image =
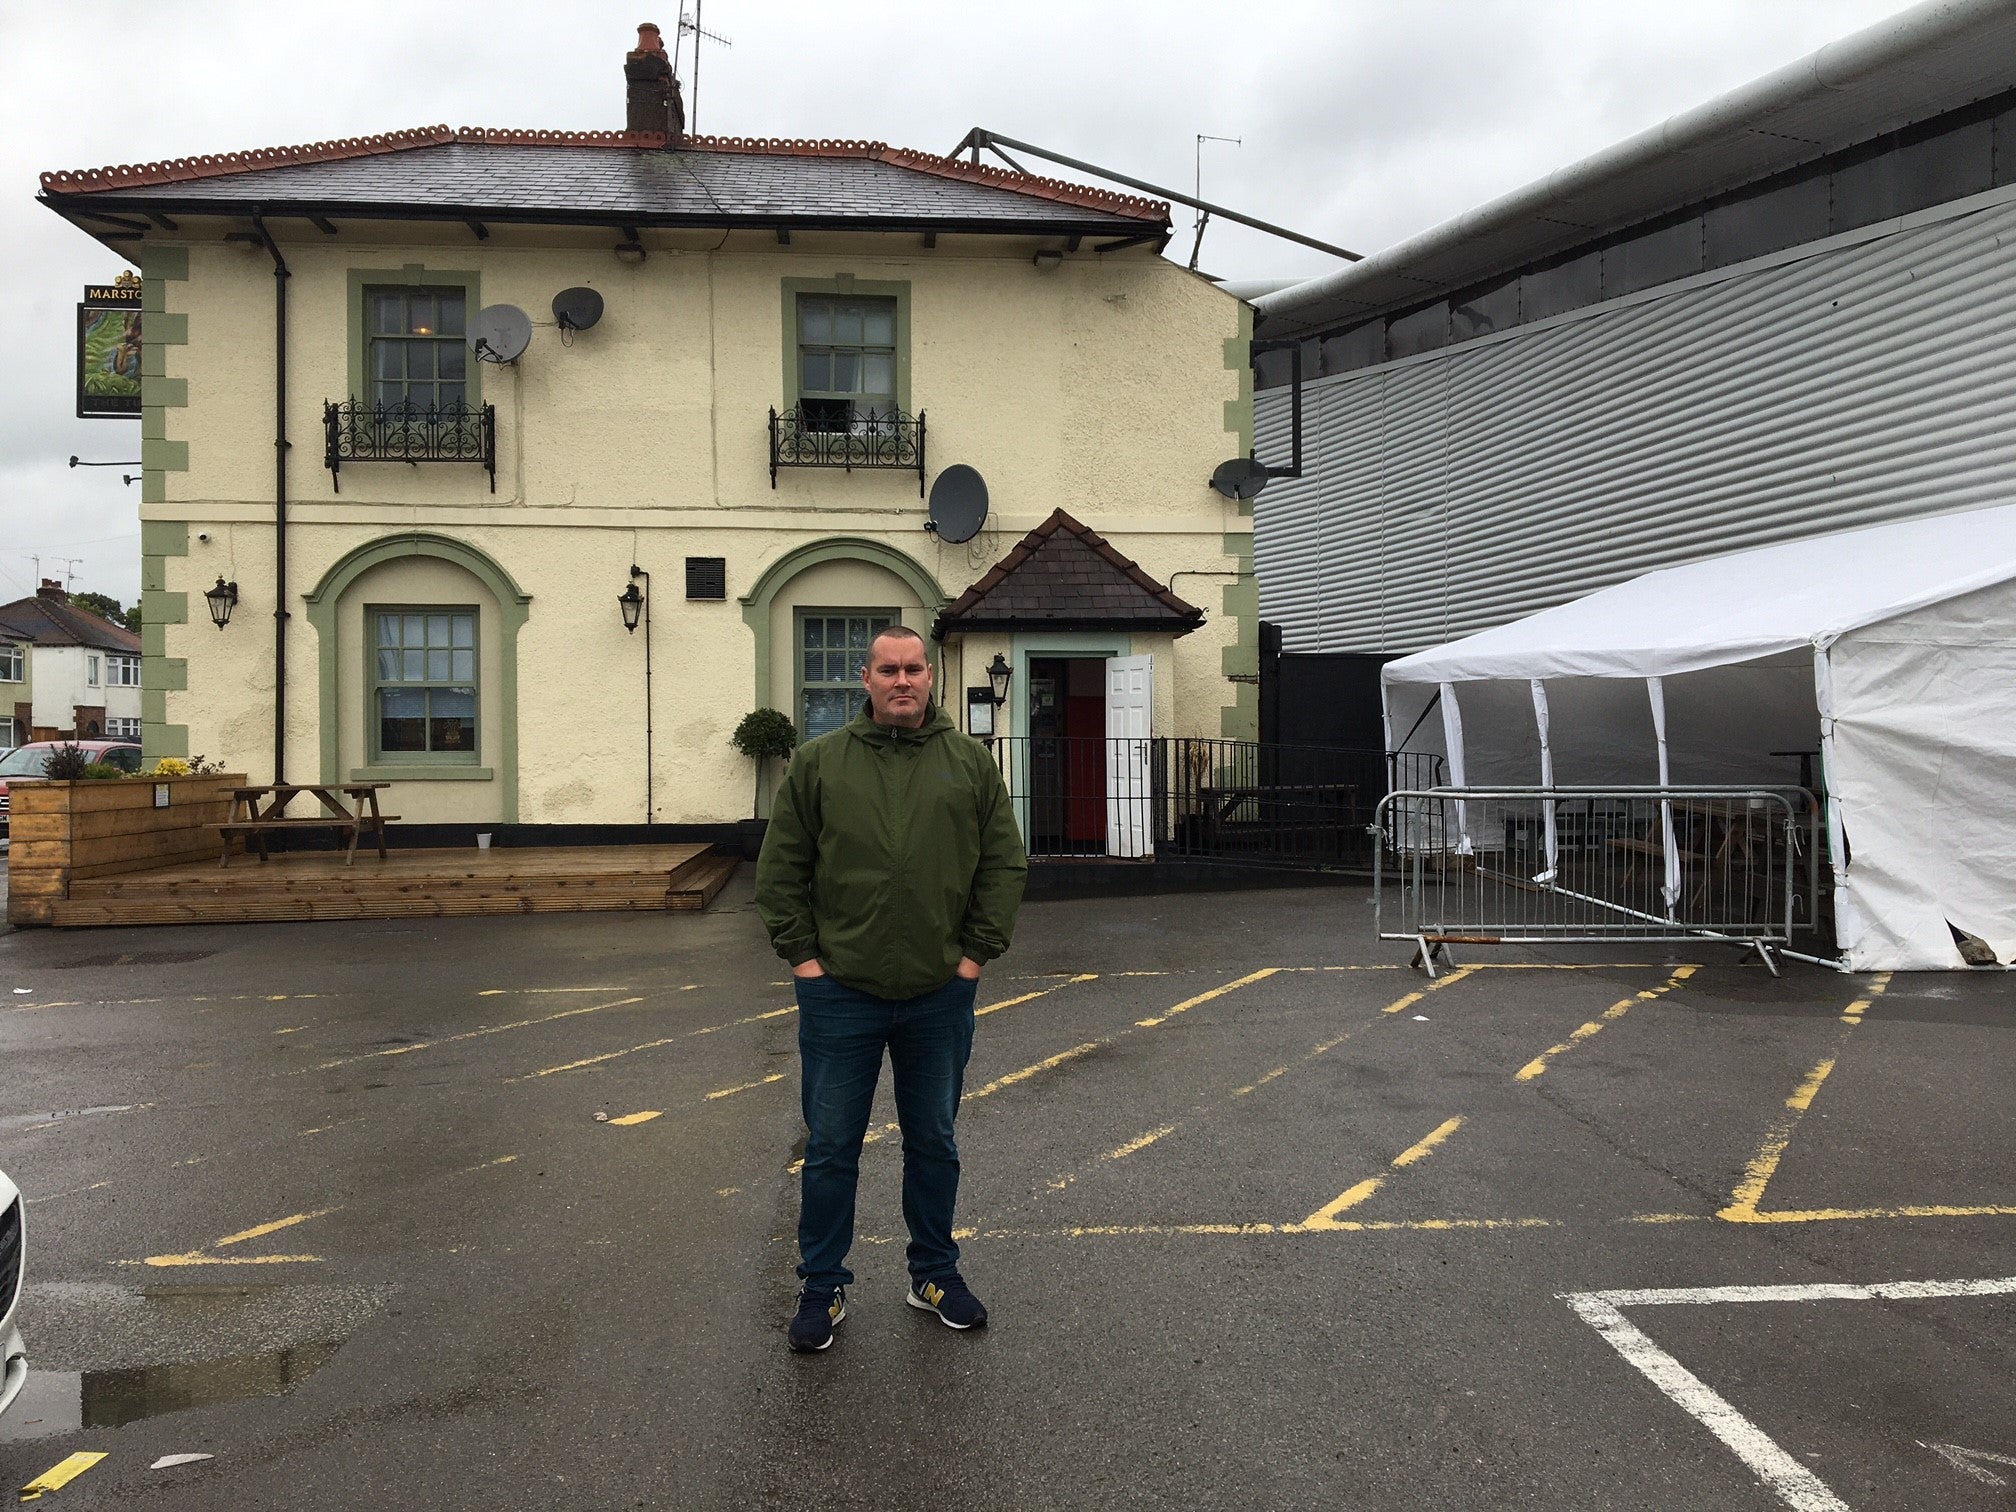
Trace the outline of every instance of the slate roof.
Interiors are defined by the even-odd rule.
[[[79,646],[138,655],[141,651],[140,636],[70,603],[36,596],[0,605],[0,630],[39,646],[54,647]]]
[[[1088,527],[1060,508],[939,614],[933,634],[941,640],[948,632],[1022,628],[1123,628],[1186,633],[1202,624],[1205,612],[1175,595]]]
[[[760,225],[907,226],[1137,235],[1163,233],[1170,217],[1167,203],[868,142],[695,137],[670,148],[659,133],[456,130],[441,126],[356,139],[41,176],[44,201],[61,211],[79,205],[199,213],[257,206],[266,212],[368,213],[564,222],[584,217],[650,224],[754,222]]]

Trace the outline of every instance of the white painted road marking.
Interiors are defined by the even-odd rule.
[[[1788,1506],[1799,1512],[1848,1512],[1848,1507],[1822,1481],[1754,1424],[1624,1317],[1622,1308],[1662,1305],[1935,1298],[2016,1294],[2016,1276],[1996,1279],[1881,1283],[1864,1286],[1843,1284],[1751,1286],[1611,1291],[1558,1295],[1586,1322],[1673,1401],[1709,1429]]]
[[[1919,1447],[1926,1448],[1939,1455],[1955,1468],[1983,1484],[2004,1488],[2009,1484],[2005,1477],[1987,1469],[1976,1461],[1985,1461],[2016,1468],[2016,1458],[1987,1451],[1975,1450],[1952,1444],[1925,1444],[1920,1440]]]

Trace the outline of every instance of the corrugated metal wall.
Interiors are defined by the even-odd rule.
[[[1784,262],[1754,266],[1417,359],[1317,380],[1305,386],[1305,477],[1272,481],[1256,504],[1255,558],[1262,618],[1282,625],[1285,651],[1410,652],[1550,606],[1657,567],[1809,534],[2016,499],[2016,203],[2003,202]],[[1287,389],[1256,396],[1258,455],[1283,462],[1289,452]]]

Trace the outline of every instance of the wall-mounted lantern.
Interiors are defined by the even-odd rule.
[[[204,594],[213,623],[221,630],[228,624],[239,597],[237,584],[233,581],[227,582],[220,574],[214,587]]]
[[[993,702],[998,707],[1005,704],[1013,674],[1011,666],[1007,663],[1001,653],[997,652],[987,670]]]
[[[634,633],[638,626],[645,601],[636,583],[633,579],[627,586],[625,591],[617,598],[626,630]]]

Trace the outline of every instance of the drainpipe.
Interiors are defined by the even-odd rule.
[[[286,634],[289,617],[287,575],[287,460],[291,444],[287,433],[287,289],[291,274],[261,215],[256,210],[251,219],[261,241],[270,254],[274,265],[276,341],[275,370],[275,608],[274,783],[286,782]]]
[[[653,769],[653,710],[651,657],[652,647],[650,574],[633,563],[629,573],[633,581],[640,577],[644,580],[643,619],[645,635],[645,659],[644,674],[647,795],[646,814],[647,827],[655,822],[655,779]]]

